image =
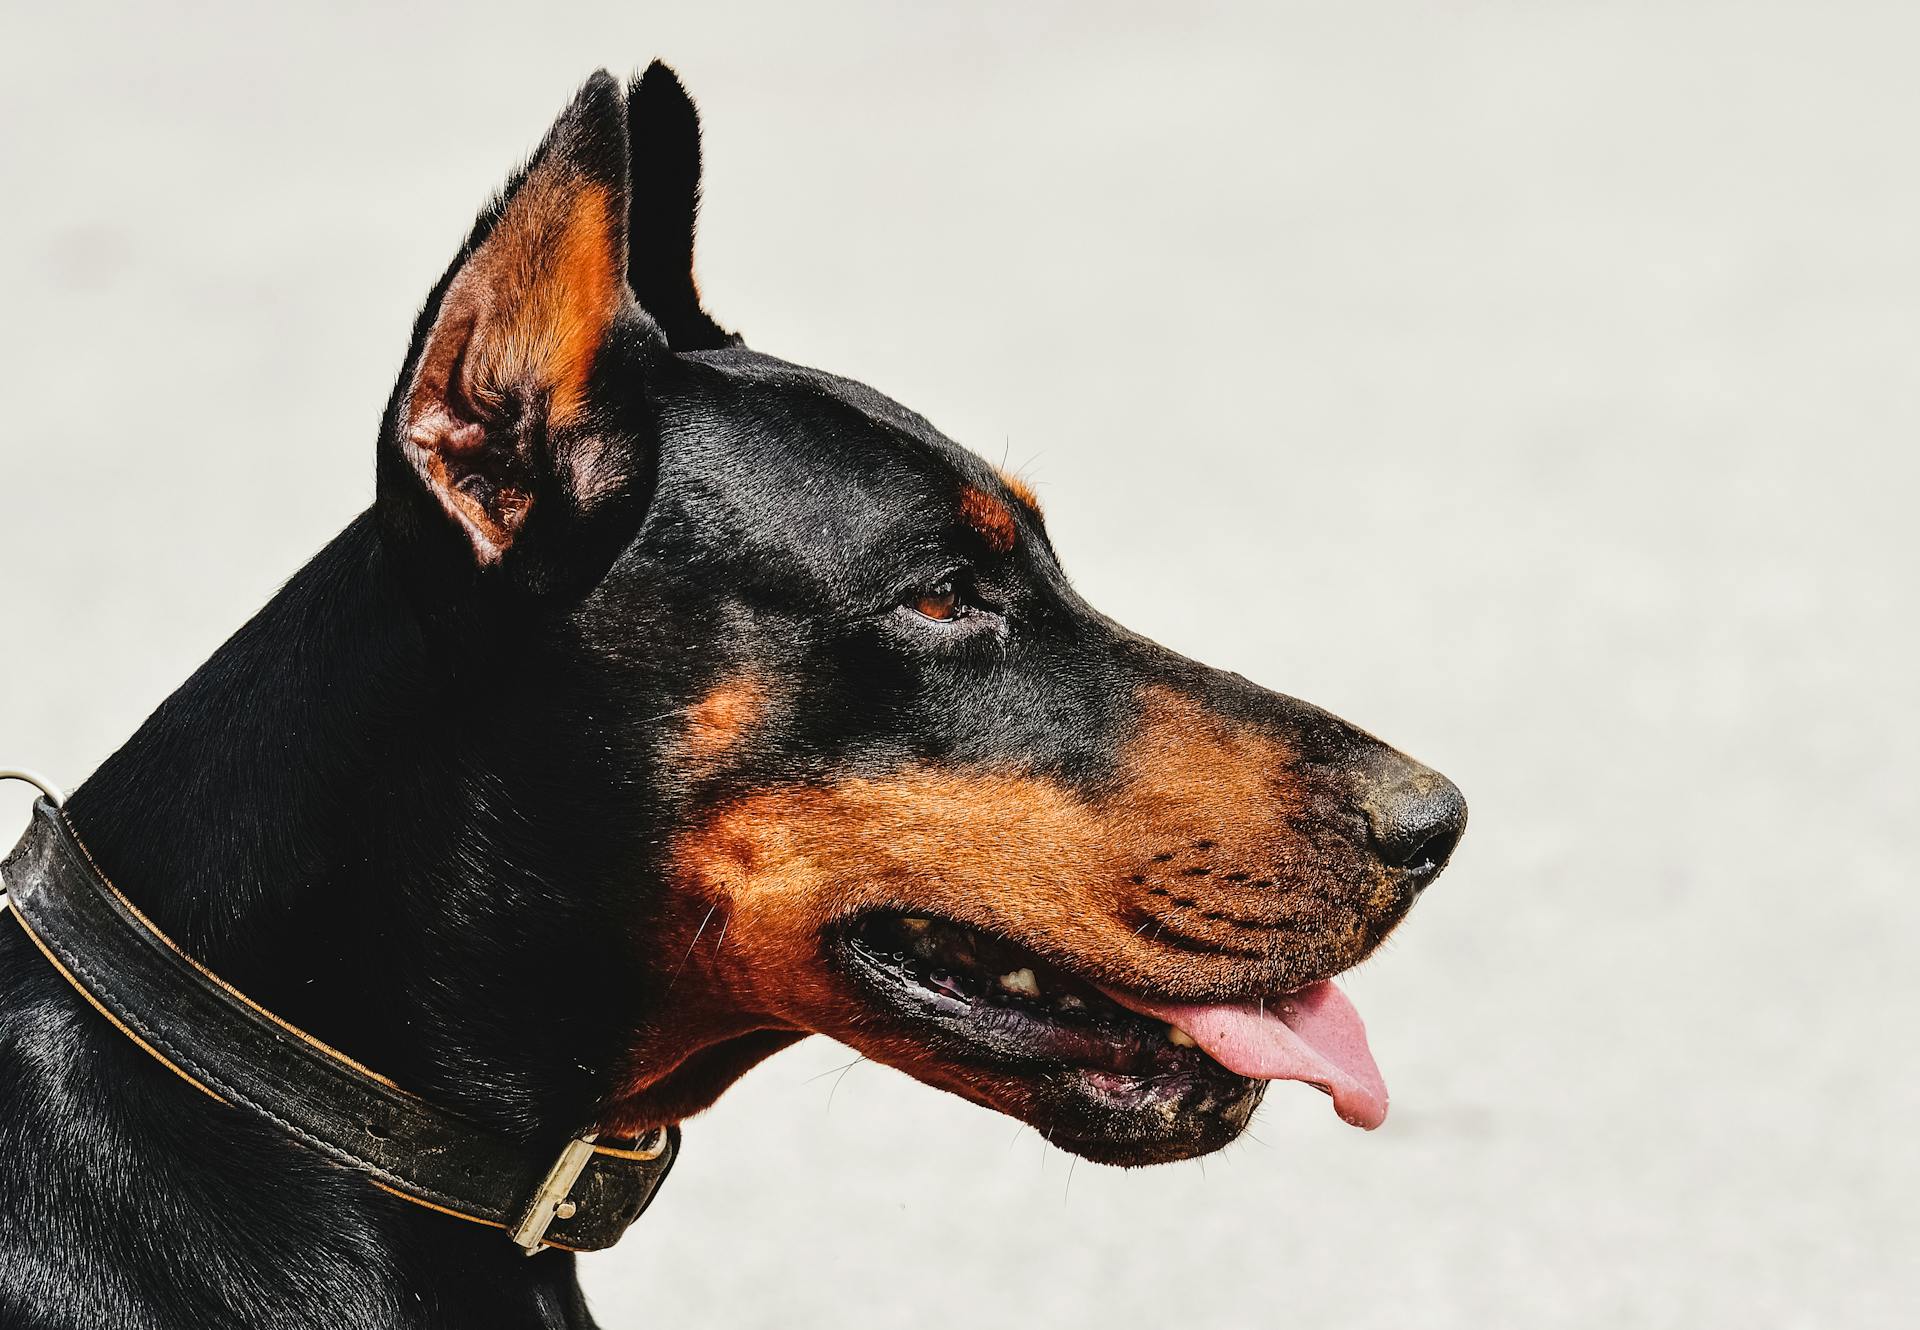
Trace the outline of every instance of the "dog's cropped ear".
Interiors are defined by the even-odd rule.
[[[633,182],[628,280],[639,302],[660,326],[674,352],[715,349],[737,343],[738,338],[722,329],[703,309],[694,276],[694,245],[700,197],[701,165],[700,131],[697,110],[673,70],[657,60],[631,85],[628,107]]]
[[[635,480],[653,459],[628,400],[639,391],[593,392],[644,361],[645,348],[661,336],[634,303],[626,281],[629,198],[626,111],[620,83],[603,72],[589,81],[554,125],[525,169],[483,214],[422,315],[388,416],[381,466],[381,501],[390,531],[445,537],[449,519],[480,568],[509,565],[537,584],[554,582],[581,532],[604,507],[631,500]]]

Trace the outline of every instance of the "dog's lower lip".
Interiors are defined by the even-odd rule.
[[[873,914],[850,921],[827,936],[828,951],[863,997],[917,1045],[921,1058],[940,1071],[934,1081],[1025,1121],[1062,1149],[1102,1162],[1133,1166],[1195,1157],[1225,1146],[1244,1129],[1267,1086],[1263,1079],[1235,1074],[1164,1022],[1128,1009],[1076,975],[993,934],[923,915]],[[905,1063],[904,1068],[921,1075],[924,1063]]]
[[[1177,1026],[1128,1009],[1094,985],[1001,938],[965,926],[925,916],[879,914],[864,917],[842,932],[841,945],[866,984],[918,1017],[971,1040],[985,1054],[1001,1060],[1131,1081],[1176,1076],[1245,1081],[1217,1063]]]

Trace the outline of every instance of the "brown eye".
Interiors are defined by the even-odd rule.
[[[943,582],[920,594],[913,604],[914,609],[926,618],[937,621],[949,621],[957,617],[959,606],[958,596],[952,582]]]

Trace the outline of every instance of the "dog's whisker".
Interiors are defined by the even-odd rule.
[[[640,725],[652,724],[679,716],[688,715],[695,711],[702,703],[694,702],[651,716],[640,719],[635,723]]]
[[[702,921],[667,986],[666,991],[670,993],[684,970],[707,925],[718,907],[716,902],[709,909]]]
[[[854,1067],[867,1060],[863,1055],[839,1069],[839,1073],[836,1077],[830,1089],[826,1108],[826,1112],[830,1114],[834,1099],[840,1085],[846,1076]]]
[[[850,1062],[826,1069],[807,1078],[801,1083],[808,1086],[821,1079],[844,1072],[861,1061],[866,1060],[864,1055],[858,1055]]]

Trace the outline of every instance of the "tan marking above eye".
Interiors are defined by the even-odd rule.
[[[1002,500],[977,488],[969,487],[961,494],[960,514],[963,523],[975,532],[993,553],[1005,553],[1013,548],[1017,539],[1017,526],[1011,511]]]

